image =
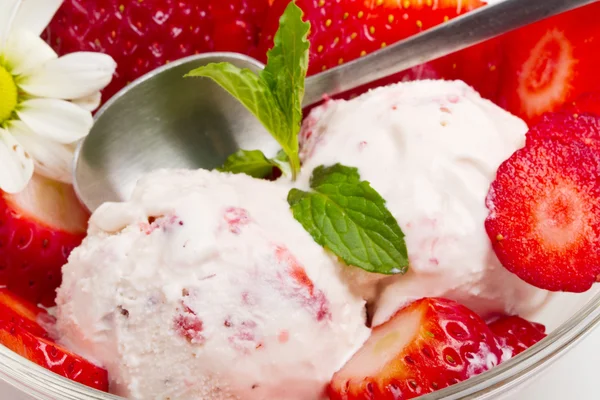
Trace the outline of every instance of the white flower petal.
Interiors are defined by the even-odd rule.
[[[16,193],[23,190],[33,175],[34,165],[30,155],[26,153],[22,145],[6,130],[0,129],[0,189],[9,193]]]
[[[10,33],[11,27],[13,26],[13,22],[17,14],[17,11],[21,0],[0,0],[0,50],[2,50]]]
[[[20,104],[17,114],[22,121],[26,124],[37,134],[62,144],[72,143],[87,135],[93,124],[93,118],[91,113],[72,103],[67,101],[54,99],[32,99],[24,101]]]
[[[33,157],[35,165],[35,172],[52,179],[67,183],[72,183],[72,173],[73,151],[70,145],[63,145],[37,135],[27,127],[27,125],[20,121],[12,121],[9,125],[8,130],[30,155]]]
[[[38,36],[29,31],[19,29],[12,31],[6,44],[4,55],[6,65],[12,74],[19,76],[33,69],[41,66],[46,62],[58,57],[52,48],[43,40]]]
[[[14,26],[30,31],[39,36],[47,26],[64,0],[23,0],[14,21]]]
[[[72,100],[73,103],[90,112],[96,110],[99,106],[101,102],[101,96],[102,98],[101,92],[98,92],[86,97]]]
[[[89,96],[101,90],[109,84],[116,69],[116,63],[110,56],[100,53],[86,52],[70,53],[55,60],[48,61],[41,67],[31,72],[28,77],[19,80],[19,87],[33,96],[67,99],[75,99]]]

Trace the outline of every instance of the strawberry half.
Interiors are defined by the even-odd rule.
[[[547,336],[545,332],[546,329],[544,325],[528,321],[518,316],[505,316],[497,319],[489,324],[489,328],[495,335],[501,347],[510,350],[513,357],[519,354],[543,339]]]
[[[412,0],[408,1],[388,0],[371,0],[367,1],[345,0],[334,1],[316,0],[296,0],[296,4],[304,11],[306,20],[312,23],[309,38],[311,43],[310,54],[309,75],[355,59],[439,24],[483,5],[480,0]],[[261,36],[259,53],[266,61],[266,51],[272,47],[274,34],[277,30],[279,19],[290,0],[275,0],[267,16]]]
[[[53,330],[55,321],[46,311],[24,300],[5,289],[0,289],[0,344],[31,361],[60,375],[93,388],[104,391],[108,391],[108,380],[107,371],[68,351],[59,346],[50,339],[47,329]]]
[[[4,193],[0,193],[0,286],[5,286],[12,291],[35,304],[40,303],[46,306],[54,305],[55,291],[61,282],[61,268],[65,264],[72,249],[79,245],[85,235],[89,214],[80,204],[71,186],[36,175],[23,192],[13,195]]]
[[[108,378],[107,371],[70,352],[51,341],[34,335],[22,327],[17,324],[2,321],[0,324],[0,343],[21,356],[57,374],[90,387],[107,392],[108,390]]]
[[[195,54],[212,51],[234,51],[254,55],[258,44],[259,29],[268,8],[268,0],[145,0],[65,0],[49,26],[45,35],[46,40],[60,54],[81,51],[103,52],[112,56],[118,65],[115,77],[103,93],[106,100],[125,85],[144,74],[171,61]]]
[[[0,289],[0,321],[7,323],[13,323],[33,334],[42,338],[49,338],[48,331],[52,329],[56,321],[54,317],[49,315],[47,311],[28,302],[6,289]]]
[[[565,103],[572,101],[584,92],[600,90],[600,81],[597,77],[597,67],[600,62],[600,53],[598,49],[600,42],[600,30],[596,19],[600,12],[600,3],[596,3],[565,13],[518,30],[507,35],[505,40],[506,64],[502,67],[501,88],[498,104],[532,124],[544,113],[557,110]]]
[[[525,147],[517,151],[499,167],[495,181],[491,185],[486,201],[489,212],[485,226],[495,252],[502,265],[525,281],[540,288],[555,291],[582,292],[589,289],[598,279],[600,272],[600,189],[597,178],[599,165],[597,153],[578,140],[562,141],[547,139],[543,140],[530,140]]]
[[[423,298],[400,310],[388,321],[374,328],[370,337],[364,345],[339,372],[334,375],[328,390],[331,400],[356,400],[361,399],[395,400],[410,399],[452,385],[491,368],[501,362],[502,353],[493,334],[481,318],[465,307],[453,301],[439,298]]]

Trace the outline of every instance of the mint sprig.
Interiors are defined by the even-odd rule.
[[[236,174],[240,173],[244,173],[255,178],[263,179],[273,175],[273,168],[280,168],[279,164],[276,162],[267,158],[261,151],[257,150],[248,151],[246,150],[240,150],[228,157],[222,167],[216,169],[222,172],[228,172]]]
[[[367,271],[385,274],[405,273],[408,268],[407,251],[403,233],[397,222],[385,205],[385,200],[370,185],[368,181],[361,181],[357,168],[337,164],[329,167],[320,166],[314,170],[310,181],[311,193],[292,188],[288,195],[288,200],[295,218],[311,235],[316,242],[328,249],[349,265],[357,266]]]
[[[298,138],[302,117],[302,102],[304,95],[304,84],[308,66],[308,55],[309,43],[307,37],[311,24],[302,21],[302,10],[292,1],[287,7],[280,19],[279,28],[274,38],[274,46],[268,53],[268,61],[264,70],[257,75],[249,69],[241,69],[229,63],[214,63],[199,67],[188,73],[185,77],[207,77],[213,80],[243,104],[252,114],[256,116],[282,147],[290,162],[292,179],[295,179],[300,169]]]

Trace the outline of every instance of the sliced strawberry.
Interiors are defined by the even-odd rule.
[[[413,0],[409,1],[387,0],[368,1],[344,0],[335,1],[315,0],[297,0],[296,4],[305,11],[305,19],[311,22],[311,32],[309,38],[311,44],[309,74],[313,74],[342,63],[347,62],[420,32],[483,5],[481,0]],[[290,0],[275,0],[269,12],[263,28],[259,49],[259,53],[265,57],[267,50],[273,46],[273,36],[277,30],[279,18]]]
[[[108,390],[108,378],[107,371],[68,351],[49,340],[36,336],[17,324],[0,320],[0,343],[9,349],[35,363],[57,374],[90,387],[107,392]]]
[[[342,369],[334,375],[328,390],[331,400],[377,399],[382,400],[395,400],[410,399],[446,387],[489,369],[501,362],[502,353],[493,334],[482,319],[465,307],[451,300],[435,298],[425,298],[415,302],[397,312],[389,321],[374,328],[370,338]]]
[[[52,330],[55,323],[55,318],[47,313],[47,311],[28,302],[6,289],[0,289],[0,322],[13,323],[19,326],[34,335],[44,338],[49,338],[48,330]]]
[[[35,363],[65,377],[99,390],[108,391],[108,378],[105,370],[94,365],[88,361],[62,348],[52,341],[48,332],[53,332],[55,319],[44,310],[25,300],[5,289],[0,289],[0,344]]]
[[[506,64],[502,69],[502,80],[499,104],[530,123],[535,122],[542,114],[559,109],[563,104],[572,101],[584,92],[600,90],[600,81],[597,77],[597,67],[600,61],[600,53],[598,49],[600,38],[600,29],[598,29],[597,17],[600,13],[600,2],[581,8],[520,29],[506,36],[505,48],[507,53]]]
[[[496,179],[491,185],[486,202],[489,212],[485,226],[497,257],[506,268],[527,282],[540,288],[555,291],[583,292],[591,287],[600,273],[600,189],[598,183],[598,160],[596,152],[579,141],[547,140],[531,140],[525,147],[517,151],[499,167]]]
[[[12,195],[4,193],[0,195],[0,284],[31,302],[50,306],[54,304],[55,292],[61,281],[61,267],[65,264],[72,249],[80,244],[85,234],[89,215],[79,202],[71,186],[53,181],[43,177],[35,175],[25,190],[20,193]]]
[[[528,321],[518,316],[504,316],[494,321],[489,324],[489,328],[496,336],[501,347],[510,350],[513,357],[519,354],[543,339],[548,335],[544,334],[546,329],[544,325],[537,323]]]
[[[81,51],[105,52],[114,58],[118,65],[116,76],[103,93],[106,100],[128,83],[153,69],[180,58],[208,51],[234,51],[255,55],[258,42],[260,23],[264,20],[269,0],[155,0],[151,1],[131,0],[65,0],[63,4],[48,27],[45,38],[59,54]]]
[[[583,114],[560,112],[545,114],[538,123],[531,128],[527,135],[527,142],[539,140],[551,139],[566,142],[573,140],[581,142],[600,152],[600,115],[584,113]]]
[[[592,92],[590,93],[585,93],[574,100],[565,104],[562,109],[565,112],[576,114],[591,113],[598,115],[600,115],[600,92]]]

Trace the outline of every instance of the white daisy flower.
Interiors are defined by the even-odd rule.
[[[100,103],[100,91],[109,84],[116,67],[115,61],[106,54],[84,52],[74,53],[59,57],[40,36],[61,4],[63,0],[0,0],[0,190],[11,193],[19,192],[27,185],[34,171],[50,178],[71,183],[71,166],[75,142],[87,135],[93,124],[92,112]]]

